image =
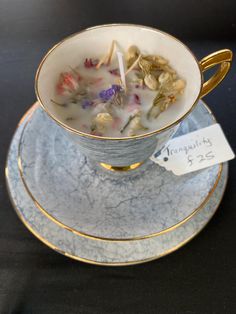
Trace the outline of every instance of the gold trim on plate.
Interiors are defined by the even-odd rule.
[[[30,197],[33,201],[36,207],[41,210],[44,215],[52,221],[67,230],[73,233],[83,237],[101,241],[119,242],[134,241],[155,237],[171,231],[177,228],[186,222],[194,216],[197,212],[201,210],[210,198],[212,194],[215,190],[218,184],[223,168],[222,164],[219,164],[219,169],[216,180],[212,188],[209,192],[206,197],[200,205],[196,208],[195,208],[193,212],[184,219],[178,223],[164,230],[158,232],[143,236],[138,236],[130,238],[109,238],[96,236],[84,233],[68,226],[60,221],[56,218],[47,212],[47,211],[36,199],[30,190],[28,186],[24,177],[23,172],[20,153],[21,148],[21,144],[25,129],[32,116],[32,113],[24,126],[19,143],[18,156],[18,166],[21,178],[25,188]],[[208,111],[213,118],[215,122],[216,120],[208,106],[203,102],[204,105]],[[34,106],[34,110],[36,110],[38,106]]]
[[[227,173],[226,181],[224,184],[224,189],[218,204],[215,210],[203,226],[197,232],[187,239],[171,249],[165,252],[160,255],[154,256],[149,258],[136,261],[128,262],[99,262],[92,260],[80,257],[66,252],[54,245],[44,238],[33,229],[24,218],[19,211],[15,205],[14,201],[12,198],[8,183],[8,170],[7,166],[5,168],[6,182],[8,192],[12,205],[16,212],[19,218],[28,230],[39,240],[47,246],[57,252],[65,256],[84,263],[91,264],[99,266],[129,266],[133,265],[142,264],[151,261],[156,260],[169,254],[177,250],[182,247],[189,242],[199,234],[206,226],[212,218],[216,212],[220,205],[224,195],[226,189],[228,178],[228,168]]]
[[[68,253],[64,251],[57,247],[41,236],[36,232],[34,230],[28,223],[21,214],[15,205],[14,201],[11,195],[8,182],[8,176],[9,170],[8,172],[7,162],[9,155],[10,149],[8,149],[6,164],[5,168],[6,184],[8,192],[12,205],[16,212],[19,218],[28,230],[38,239],[50,248],[61,254],[73,259],[89,264],[101,266],[127,266],[140,264],[155,260],[165,256],[175,251],[183,246],[189,242],[195,237],[204,229],[216,212],[219,207],[224,195],[226,189],[228,178],[228,168],[227,171],[227,175],[226,180],[224,184],[224,189],[218,204],[214,212],[206,223],[202,227],[201,229],[189,238],[170,250],[167,251],[161,255],[156,256],[149,258],[137,261],[120,263],[116,262],[112,263],[105,263],[87,259],[76,256]],[[23,116],[18,124],[13,136],[13,139],[19,127],[25,120],[29,116],[31,116],[32,112],[39,106],[36,102]],[[209,107],[205,104],[206,107],[211,115],[214,117]]]

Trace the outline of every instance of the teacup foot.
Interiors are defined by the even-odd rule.
[[[137,168],[143,164],[143,162],[137,162],[139,163],[135,163],[127,166],[114,166],[104,163],[100,163],[101,166],[106,169],[112,171],[120,171],[120,172],[133,170]]]

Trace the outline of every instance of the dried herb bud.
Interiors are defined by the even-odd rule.
[[[146,74],[150,73],[150,72],[152,68],[152,64],[151,62],[144,59],[145,58],[140,58],[139,62],[139,66],[144,73]]]
[[[128,55],[133,57],[134,56],[138,56],[140,53],[140,51],[138,47],[134,45],[133,45],[128,48],[128,52],[126,53],[130,54]]]
[[[179,92],[181,91],[185,88],[185,84],[184,80],[180,79],[176,80],[173,84],[173,89]]]
[[[158,86],[158,82],[155,77],[155,76],[151,74],[147,74],[144,78],[145,85],[150,89],[153,90],[157,90]]]
[[[175,74],[176,76],[176,71],[168,65],[164,65],[162,68],[162,70],[171,74]]]
[[[129,126],[128,135],[129,136],[135,136],[137,131],[143,130],[147,130],[149,128],[146,128],[146,127],[142,125],[141,120],[141,112],[139,111],[133,118],[130,122]]]
[[[168,62],[165,58],[158,56],[157,57],[157,62],[161,65],[167,65],[168,63]]]
[[[164,84],[168,82],[171,78],[170,74],[168,72],[164,72],[159,76],[159,80],[158,78],[160,84]]]
[[[111,125],[113,122],[113,117],[108,113],[100,113],[95,117],[94,121],[98,129],[101,129],[111,126]]]
[[[134,46],[130,46],[126,54],[126,59],[129,60],[132,58],[138,57],[139,53],[140,55],[140,49],[139,51],[138,47],[133,45]]]
[[[133,45],[129,47],[127,52],[126,55],[127,66],[130,67],[135,61],[138,57],[140,53],[140,51],[137,46]]]

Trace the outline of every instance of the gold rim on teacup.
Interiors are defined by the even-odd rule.
[[[67,37],[52,47],[47,53],[42,60],[37,70],[35,78],[35,90],[37,98],[40,104],[47,114],[56,122],[61,126],[68,131],[79,135],[84,137],[103,140],[128,140],[145,138],[159,133],[172,127],[178,124],[193,110],[199,99],[203,97],[213,90],[224,78],[228,72],[230,68],[233,54],[231,50],[227,49],[220,50],[213,53],[205,57],[199,62],[191,50],[181,41],[175,37],[167,33],[157,29],[150,27],[141,25],[117,23],[118,24],[106,24],[88,28],[84,30],[71,35]],[[80,34],[93,30],[106,27],[112,27],[121,26],[139,27],[144,29],[151,30],[169,37],[173,39],[184,47],[192,56],[198,66],[201,77],[201,87],[199,92],[195,100],[189,110],[178,119],[175,121],[165,126],[154,131],[145,133],[140,135],[123,137],[106,137],[94,135],[80,131],[69,126],[61,121],[53,114],[52,114],[44,104],[40,95],[38,85],[38,81],[41,70],[44,63],[50,54],[57,48],[66,41]],[[219,67],[215,74],[213,74],[211,78],[204,82],[203,77],[203,72],[219,64]],[[110,166],[108,164],[108,169]]]

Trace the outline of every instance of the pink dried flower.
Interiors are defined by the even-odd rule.
[[[57,86],[56,85],[57,93],[60,95],[66,95],[70,94],[75,91],[78,87],[79,86],[77,81],[74,76],[70,73],[66,72],[62,73],[61,73]]]
[[[139,104],[140,104],[140,99],[139,95],[135,94],[133,94],[133,99],[134,103]]]
[[[92,68],[97,66],[95,65],[97,65],[99,61],[98,59],[86,58],[84,62],[84,66],[87,68]]]

